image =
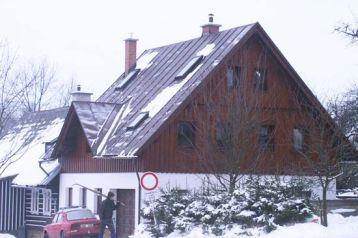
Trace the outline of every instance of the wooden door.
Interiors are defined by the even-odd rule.
[[[117,237],[120,238],[126,238],[129,236],[134,234],[135,224],[135,190],[133,189],[118,189],[117,192],[117,200],[125,204],[125,206],[120,206],[120,207],[117,211],[116,227],[117,233]]]

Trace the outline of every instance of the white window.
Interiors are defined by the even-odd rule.
[[[302,130],[297,128],[294,128],[293,131],[293,145],[295,149],[299,151],[303,151],[303,138],[304,140]]]
[[[51,215],[51,203],[52,193],[50,189],[42,189],[43,199],[43,214],[46,215]]]
[[[40,190],[37,188],[32,188],[31,193],[31,199],[30,212],[33,214],[38,214],[39,212],[39,204]]]

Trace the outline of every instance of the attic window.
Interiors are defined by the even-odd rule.
[[[135,69],[133,70],[127,74],[125,78],[121,80],[117,86],[116,85],[115,91],[118,91],[124,88],[128,83],[130,81],[137,75],[140,70],[139,69]]]
[[[127,130],[133,130],[137,128],[143,121],[149,117],[149,112],[141,112],[129,125],[128,127],[127,125]]]
[[[265,69],[255,69],[254,74],[254,79],[253,77],[254,83],[254,89],[260,91],[266,91],[267,89],[267,76],[266,78],[267,73]]]
[[[197,56],[190,60],[188,64],[179,72],[175,78],[175,79],[180,80],[184,78],[197,67],[199,63],[203,60],[204,56],[202,55],[198,56]]]

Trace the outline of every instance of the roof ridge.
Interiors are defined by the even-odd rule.
[[[252,23],[239,26],[235,27],[233,27],[220,31],[217,33],[210,35],[206,35],[193,38],[191,38],[187,40],[180,41],[173,43],[167,44],[160,46],[159,46],[152,48],[145,49],[138,57],[137,59],[141,57],[146,51],[154,50],[158,50],[158,49],[166,47],[175,45],[176,44],[182,44],[189,41],[198,40],[199,38],[206,37],[211,37],[213,35],[219,34],[225,32],[236,29],[240,28],[244,28],[249,26],[253,26],[257,24],[259,24],[259,22],[254,22],[256,23]]]

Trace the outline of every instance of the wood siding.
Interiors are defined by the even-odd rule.
[[[218,69],[214,71],[205,85],[183,105],[183,109],[172,118],[157,134],[153,141],[145,147],[142,157],[144,170],[148,171],[180,173],[197,173],[208,172],[201,162],[198,161],[198,156],[195,149],[183,148],[177,145],[177,126],[180,121],[188,121],[198,125],[201,119],[196,116],[194,105],[204,104],[202,96],[206,91],[213,91],[212,87],[216,89],[217,94],[213,93],[214,100],[219,101],[219,97],[231,93],[227,87],[226,71],[228,66],[235,65],[243,66],[246,73],[242,79],[243,88],[248,97],[252,96],[259,97],[261,102],[262,118],[269,118],[269,124],[275,125],[275,151],[264,153],[261,158],[260,169],[260,173],[270,173],[291,174],[294,167],[300,164],[299,154],[294,150],[292,142],[292,130],[301,124],[300,120],[302,113],[295,103],[296,98],[294,98],[293,90],[295,90],[294,80],[290,77],[268,49],[264,46],[260,39],[254,36],[249,41],[242,50],[235,53],[223,61]],[[265,68],[267,72],[267,91],[257,92],[253,89],[253,74],[255,69],[260,67]],[[253,164],[248,160],[242,163],[243,172]],[[254,136],[251,143],[258,143]],[[260,58],[265,57],[264,63]],[[200,142],[195,147],[200,147]],[[197,133],[196,138],[201,137]]]
[[[271,50],[267,48],[257,35],[253,35],[240,50],[231,53],[224,58],[201,86],[182,103],[178,111],[170,118],[166,122],[146,144],[136,159],[96,159],[92,157],[84,134],[78,120],[73,120],[72,124],[68,125],[71,129],[71,136],[68,137],[68,141],[62,142],[70,149],[61,157],[62,173],[85,173],[118,172],[148,171],[172,173],[204,173],[209,172],[203,166],[203,161],[199,161],[198,157],[193,149],[177,146],[177,124],[182,121],[188,121],[194,124],[201,120],[194,111],[194,105],[203,104],[203,95],[214,88],[218,88],[213,98],[229,94],[226,81],[227,66],[236,65],[243,65],[246,73],[242,80],[244,92],[249,97],[259,97],[262,112],[260,116],[264,119],[271,118],[269,124],[275,125],[275,148],[273,152],[263,153],[259,167],[260,173],[292,174],[292,169],[300,167],[299,153],[293,148],[292,139],[292,129],[301,125],[302,113],[301,109],[297,107],[295,95],[297,89],[297,85],[284,66],[279,63]],[[266,71],[267,83],[267,91],[258,92],[253,91],[253,74],[255,69],[263,67]],[[252,166],[252,161],[247,159],[241,163],[243,172]],[[254,134],[251,141],[254,145],[258,142]],[[309,101],[304,95],[301,100]],[[200,142],[196,145],[200,147]]]
[[[18,187],[11,187],[12,178],[4,178],[0,180],[0,232],[8,232],[17,230],[25,224],[25,189]]]
[[[136,167],[138,162],[134,159],[95,159],[91,154],[84,134],[77,119],[71,126],[71,130],[75,136],[71,139],[72,143],[71,147],[73,147],[66,157],[61,158],[62,169],[61,173],[89,173],[112,172],[131,172],[136,171]]]

